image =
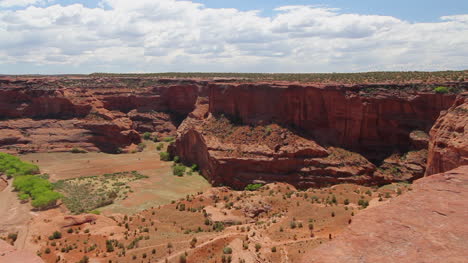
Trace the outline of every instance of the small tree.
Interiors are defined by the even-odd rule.
[[[163,161],[171,161],[171,158],[169,153],[167,152],[161,152],[159,153],[160,157],[160,160]]]

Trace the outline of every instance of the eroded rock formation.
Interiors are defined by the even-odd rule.
[[[318,262],[322,263],[333,262],[365,263],[380,262],[465,262],[468,249],[468,202],[468,166],[463,166],[454,170],[417,180],[412,186],[413,190],[385,204],[369,208],[355,216],[349,228],[334,240],[306,253],[302,262]]]
[[[457,95],[445,95],[411,89],[397,85],[387,89],[383,86],[301,86],[249,84],[211,84],[209,97],[199,100],[195,109],[179,128],[177,141],[170,149],[171,153],[181,157],[186,164],[197,164],[204,175],[216,184],[224,184],[240,188],[251,183],[267,183],[275,181],[283,181],[301,187],[317,186],[347,182],[363,184],[376,184],[397,181],[410,181],[424,176],[427,154],[428,132],[442,110],[449,109]],[[368,159],[380,164],[378,169]]]
[[[452,107],[447,111],[442,112],[440,117],[430,131],[429,153],[427,166],[426,175],[431,175],[437,173],[444,172],[455,168],[461,165],[468,165],[468,93],[461,94]]]
[[[80,148],[91,151],[115,152],[132,144],[137,144],[141,141],[139,133],[149,132],[154,133],[161,137],[174,135],[178,125],[189,112],[193,111],[196,99],[203,90],[202,84],[195,85],[190,81],[178,81],[154,79],[84,78],[52,78],[18,79],[4,78],[0,80],[0,150],[11,152],[43,152],[68,151],[73,148]]]

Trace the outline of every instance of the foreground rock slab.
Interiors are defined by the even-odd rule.
[[[12,246],[10,245],[6,242],[0,239],[0,263],[12,263],[16,262],[27,263],[42,263],[44,262],[41,258],[34,254],[30,252],[26,251],[20,251],[16,249]]]
[[[348,230],[334,240],[308,252],[301,262],[358,262],[362,263],[373,262],[468,262],[468,166],[462,166],[454,170],[414,181],[413,190],[393,200],[389,203],[371,208],[357,215],[354,219]]]

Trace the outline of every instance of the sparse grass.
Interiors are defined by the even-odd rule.
[[[91,211],[92,213],[97,208],[111,204],[117,199],[125,199],[131,190],[127,185],[129,182],[145,178],[147,177],[135,171],[131,172],[123,172],[111,174],[106,174],[101,176],[83,177],[72,179],[58,181],[55,185],[57,190],[64,194],[63,202],[71,212],[77,214]]]

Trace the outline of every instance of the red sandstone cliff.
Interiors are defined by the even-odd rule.
[[[430,136],[429,151],[426,175],[430,175],[450,170],[462,165],[468,165],[468,93],[460,95],[454,104],[448,111],[444,111],[433,127],[430,132]]]
[[[178,125],[188,113],[192,111],[199,93],[204,92],[203,85],[196,86],[193,82],[175,81],[166,81],[158,79],[80,78],[76,79],[60,78],[23,79],[15,80],[2,78],[0,84],[0,149],[11,152],[62,151],[68,151],[73,148],[81,148],[92,151],[98,150],[115,153],[118,149],[141,142],[139,133],[153,132],[161,136],[174,135]]]
[[[423,92],[397,85],[366,85],[348,87],[344,86],[284,86],[248,84],[244,85],[210,85],[210,112],[216,114],[223,114],[237,118],[248,124],[275,122],[299,128],[312,136],[322,143],[345,147],[372,156],[383,152],[387,154],[396,148],[406,151],[410,144],[409,133],[414,130],[429,131],[441,111],[449,108],[455,100],[456,95],[443,95],[430,92]]]
[[[463,166],[454,170],[417,180],[412,186],[413,190],[382,205],[369,208],[355,216],[350,227],[332,241],[307,252],[303,258],[302,262],[309,263],[345,262],[349,263],[398,262],[453,262],[466,262],[468,247],[468,191],[468,166]]]
[[[283,181],[301,187],[306,187],[347,182],[370,184],[398,181],[411,181],[424,175],[427,156],[427,136],[424,131],[428,131],[441,111],[450,107],[456,96],[437,94],[427,91],[417,91],[400,85],[387,89],[377,86],[336,86],[332,87],[259,85],[211,84],[209,98],[199,100],[197,108],[179,127],[177,141],[170,148],[171,153],[180,157],[187,164],[197,164],[204,175],[214,183],[242,188],[249,183]],[[361,155],[347,150],[357,151],[369,159],[384,161],[378,169]]]

